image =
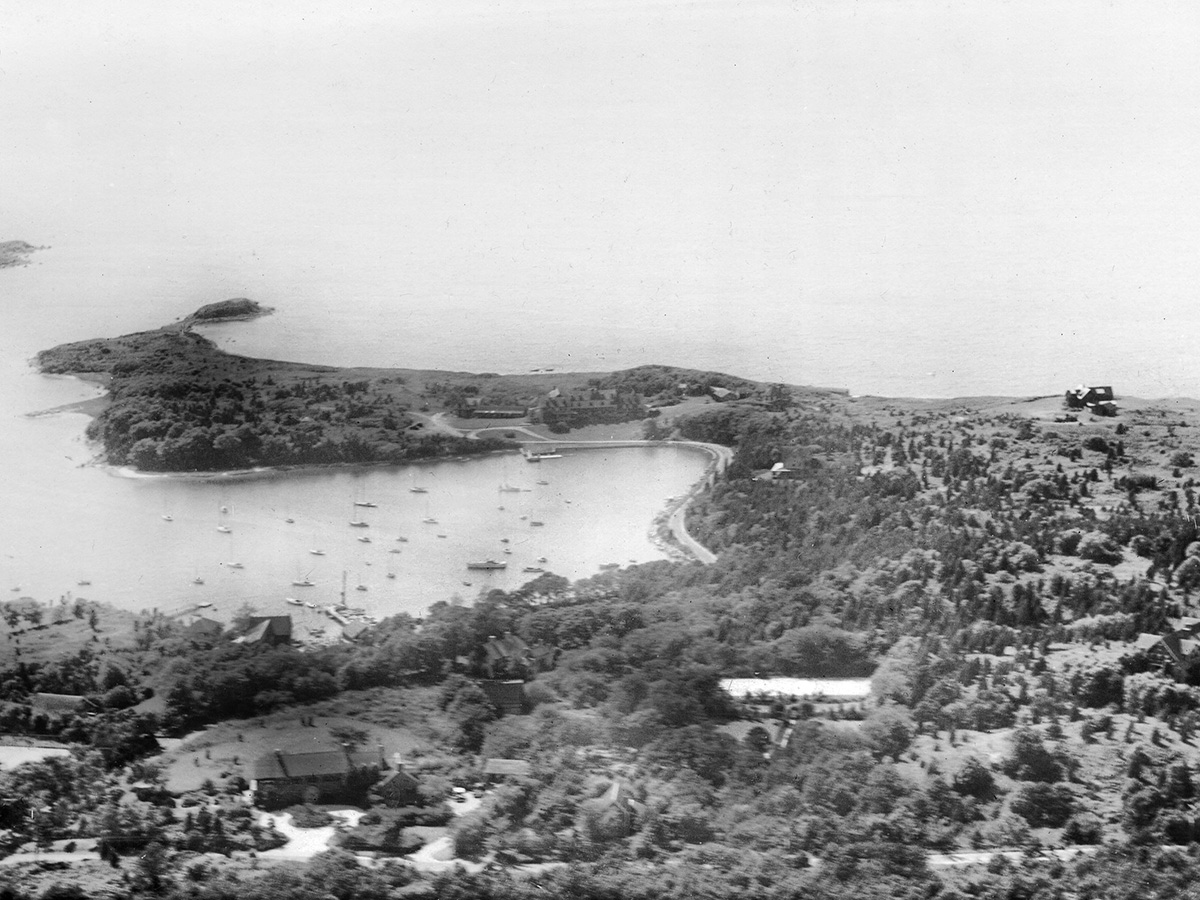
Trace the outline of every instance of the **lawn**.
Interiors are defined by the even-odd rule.
[[[220,786],[225,779],[240,775],[248,781],[252,779],[256,759],[275,750],[298,752],[337,749],[346,733],[362,733],[356,749],[360,751],[375,751],[381,745],[388,762],[396,752],[409,759],[414,750],[427,750],[430,746],[408,727],[376,725],[350,716],[322,715],[305,706],[263,717],[225,722],[188,736],[179,747],[161,756],[164,782],[169,790],[176,793],[199,790],[207,778]],[[314,724],[302,724],[302,719]]]

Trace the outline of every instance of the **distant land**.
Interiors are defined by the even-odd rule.
[[[179,321],[151,331],[63,344],[37,354],[37,365],[44,373],[73,375],[103,382],[110,389],[106,404],[91,403],[84,411],[94,415],[87,434],[101,445],[106,463],[159,472],[217,472],[269,466],[396,463],[455,455],[479,454],[516,446],[514,440],[548,439],[597,426],[622,427],[622,437],[669,437],[662,413],[695,406],[696,400],[758,399],[771,404],[772,393],[800,391],[811,397],[841,396],[837,392],[767,385],[725,374],[662,366],[645,366],[614,373],[534,373],[519,375],[380,368],[343,368],[244,357],[228,353],[192,330],[192,325],[257,318],[272,312],[251,299],[237,298],[206,305]]]
[[[14,267],[27,264],[29,255],[42,248],[36,247],[24,241],[15,240],[11,241],[0,242],[0,268]]]

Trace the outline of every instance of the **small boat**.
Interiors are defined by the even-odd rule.
[[[428,493],[427,489],[423,487],[414,486],[409,489],[410,493],[423,494]]]
[[[243,569],[244,565],[240,562],[228,562],[224,564],[229,568],[236,569]]]
[[[499,506],[496,508],[500,511],[505,511],[505,507],[502,505],[500,506]]]
[[[396,577],[396,574],[393,572],[388,572],[386,576],[389,579],[393,579],[393,581]]]
[[[436,534],[439,539],[443,539],[447,538],[447,534],[443,533]]]
[[[299,606],[303,605],[301,601],[294,598],[289,597],[285,598],[285,602],[292,605]]]
[[[215,529],[219,532],[224,533],[231,533],[231,528],[224,525],[220,525]]]
[[[502,552],[505,554],[511,554],[513,551],[509,548],[505,547]]]
[[[173,517],[168,514],[163,514],[161,517],[163,521],[168,522],[173,522]]]
[[[365,535],[356,539],[360,542],[367,543],[371,543],[371,538]]]
[[[314,609],[316,608],[315,604],[309,601],[305,601],[304,604],[305,607],[310,609]]]
[[[214,605],[210,602],[203,602],[196,604],[196,609],[208,608]]]
[[[484,561],[467,563],[467,568],[474,570],[499,570],[507,568],[507,562],[488,559]]]
[[[15,586],[10,589],[13,592],[18,592],[22,589],[21,588],[20,586]]]
[[[78,586],[90,586],[92,581],[84,579],[85,580],[79,580],[77,583]]]
[[[299,586],[308,587],[315,586],[315,582],[311,581],[309,578],[305,577],[304,579],[297,580],[293,580],[292,585],[295,586]]]
[[[541,556],[537,558],[537,562],[542,563],[546,563],[548,560],[545,556]]]
[[[195,585],[202,585],[205,583],[203,577],[198,576],[193,579],[192,584]]]
[[[397,536],[396,541],[404,543],[408,543],[408,538],[404,536]]]
[[[531,527],[539,527],[544,526],[544,522],[537,520],[531,520],[530,523]]]
[[[356,586],[356,590],[362,592],[366,592],[368,589],[367,585],[360,584]]]
[[[227,506],[221,506],[220,508],[220,512],[224,514],[228,514],[229,510]]]
[[[425,524],[437,524],[437,519],[433,517],[426,517],[421,520]]]
[[[310,555],[323,556],[325,555],[325,551],[321,549],[310,549]]]
[[[367,522],[355,519],[349,522],[351,527],[357,527],[362,528],[369,527],[369,524]]]
[[[294,524],[294,519],[289,517],[285,519],[285,523],[290,524]]]
[[[510,539],[506,537],[500,539],[500,542],[506,544],[510,543]]]
[[[377,504],[373,502],[369,501],[355,501],[354,505],[358,507],[369,508],[377,508]]]
[[[620,563],[606,563],[599,566],[600,570],[604,571],[608,571],[615,570],[620,568]]]
[[[527,462],[533,463],[548,459],[562,458],[562,454],[557,452],[557,448],[551,448],[545,452],[537,452],[524,448],[522,452]]]
[[[519,492],[522,490],[518,487],[514,487],[506,483],[500,486],[499,489],[500,492]]]
[[[472,586],[472,582],[467,580],[463,580],[462,583],[464,586],[468,586],[468,587]]]
[[[523,568],[523,572],[528,573],[541,573],[545,571],[543,568],[536,566],[527,566]]]
[[[543,486],[547,486],[551,483],[550,482],[546,480],[538,480],[536,483],[539,485]]]

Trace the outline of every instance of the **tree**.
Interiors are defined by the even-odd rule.
[[[986,802],[991,800],[995,797],[996,791],[995,779],[990,770],[977,758],[972,756],[967,758],[953,780],[953,789],[961,795],[973,797],[978,800]]]
[[[762,725],[754,725],[746,734],[744,738],[744,743],[753,751],[760,754],[766,753],[772,744],[770,733]]]
[[[1014,732],[1011,739],[1013,749],[1012,754],[1004,763],[1004,772],[1016,780],[1050,783],[1058,782],[1063,778],[1066,767],[1061,753],[1048,750],[1038,733],[1026,727],[1021,727]]]
[[[898,762],[901,754],[911,745],[915,730],[911,715],[904,708],[888,703],[874,710],[863,723],[862,732],[880,756],[889,756]]]

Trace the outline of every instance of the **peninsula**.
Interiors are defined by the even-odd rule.
[[[38,353],[36,363],[42,372],[86,377],[106,383],[110,396],[88,426],[88,436],[101,445],[105,463],[158,472],[216,472],[266,466],[396,463],[455,455],[478,454],[513,446],[519,426],[522,440],[539,437],[526,429],[536,425],[545,437],[596,424],[636,424],[623,437],[642,437],[642,422],[696,398],[767,396],[768,386],[716,373],[650,366],[614,373],[570,373],[507,375],[383,368],[342,368],[244,357],[227,353],[193,330],[193,325],[255,318],[272,312],[251,299],[238,298],[206,305],[185,318],[155,330],[64,344]],[[648,427],[647,436],[666,437],[660,428]]]

